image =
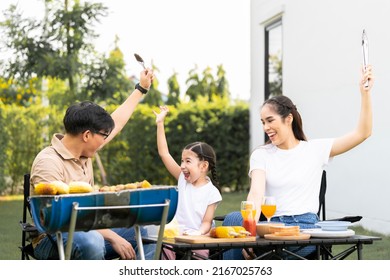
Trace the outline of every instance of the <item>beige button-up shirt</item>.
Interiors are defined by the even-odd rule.
[[[36,157],[32,165],[30,184],[30,194],[34,195],[34,185],[43,182],[61,181],[68,184],[72,181],[81,181],[90,183],[92,185],[94,184],[94,180],[92,163],[92,159],[84,157],[85,158],[76,159],[68,149],[63,144],[61,140],[64,136],[61,134],[54,134],[52,138],[51,145],[43,149]]]

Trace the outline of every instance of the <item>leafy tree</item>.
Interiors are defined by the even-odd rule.
[[[58,131],[59,124],[62,120],[62,116],[59,111],[51,107],[38,106],[22,107],[14,104],[12,105],[0,105],[2,112],[1,116],[7,125],[2,127],[3,133],[0,138],[4,137],[5,141],[2,153],[4,153],[7,159],[4,164],[4,172],[10,179],[11,193],[16,193],[17,186],[23,181],[23,175],[31,169],[32,162],[36,155],[42,148],[48,144],[54,129]]]
[[[179,83],[177,79],[177,74],[176,72],[170,77],[169,78],[167,82],[168,84],[168,97],[166,103],[168,105],[175,105],[179,103],[180,103],[180,87]]]
[[[82,75],[88,65],[89,55],[94,53],[94,48],[90,40],[97,36],[93,30],[94,24],[99,22],[100,17],[105,15],[107,8],[100,3],[82,3],[78,0],[71,1],[69,0],[60,1],[50,0],[45,0],[45,16],[43,21],[23,18],[14,5],[4,12],[5,20],[1,25],[5,35],[2,39],[7,47],[13,51],[12,58],[5,66],[5,71],[9,76],[24,80],[28,80],[32,77],[55,77],[60,79],[67,80],[69,87],[68,100],[76,100],[77,86],[78,79],[84,75]]]
[[[230,94],[228,88],[228,84],[225,77],[225,72],[222,65],[219,65],[217,71],[217,81],[214,77],[212,73],[212,68],[208,67],[203,71],[201,77],[197,72],[197,67],[189,71],[189,78],[185,81],[188,87],[186,93],[190,100],[194,101],[200,96],[204,96],[208,97],[208,101],[212,100],[214,96],[229,97]]]
[[[230,94],[228,82],[225,75],[226,75],[226,71],[224,70],[223,65],[218,65],[217,68],[217,73],[216,90],[216,94],[221,97],[224,98],[224,97],[229,98],[230,96]]]
[[[87,80],[85,88],[83,90],[85,99],[90,99],[96,102],[106,102],[110,104],[119,104],[123,103],[136,84],[132,80],[128,79],[126,74],[124,57],[122,52],[117,45],[118,39],[116,37],[115,48],[110,53],[108,58],[103,58],[97,59],[90,69],[86,76]]]
[[[157,106],[163,103],[162,99],[162,95],[161,91],[158,90],[159,81],[158,80],[155,76],[147,95],[146,94],[142,102],[142,103],[147,104],[154,106]],[[159,70],[153,63],[152,68],[155,73],[160,71]]]
[[[62,108],[67,107],[63,105],[70,103],[71,101],[68,96],[67,97],[69,91],[68,84],[66,81],[60,79],[54,78],[50,78],[50,77],[46,79],[43,79],[43,84],[45,84],[45,92],[41,94],[44,94],[43,99],[47,98],[50,105],[55,107]]]
[[[5,168],[7,158],[4,152],[5,150],[7,139],[7,137],[1,136],[0,139],[0,151],[2,151],[0,154],[0,192],[1,190],[1,186],[4,186],[5,184],[5,173],[6,175]],[[3,105],[0,99],[0,128],[2,128],[2,130],[5,126],[5,120],[3,106]]]
[[[1,40],[2,45],[12,51],[12,58],[7,64],[4,60],[2,63],[3,73],[10,75],[5,79],[7,80],[14,76],[20,76],[17,78],[28,80],[36,70],[34,61],[38,59],[42,58],[43,54],[42,50],[47,47],[46,44],[36,44],[36,39],[32,31],[40,26],[32,19],[24,19],[19,12],[17,12],[15,5],[11,5],[9,9],[4,12],[4,21],[0,23],[2,33]]]
[[[26,107],[30,106],[37,96],[37,88],[40,87],[40,82],[37,78],[33,78],[23,83],[17,83],[13,78],[6,79],[0,77],[0,99],[3,104],[15,104]]]
[[[194,101],[197,99],[198,95],[204,95],[204,91],[202,87],[201,80],[198,73],[197,72],[197,66],[189,71],[189,77],[186,81],[186,84],[188,87],[185,93],[190,99],[190,100]]]
[[[201,80],[201,84],[204,91],[204,95],[207,96],[208,96],[209,101],[211,100],[213,95],[216,94],[216,83],[211,71],[212,70],[210,67],[206,67],[206,68],[203,72],[203,79]]]

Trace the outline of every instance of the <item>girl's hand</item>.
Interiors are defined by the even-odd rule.
[[[155,114],[156,118],[156,123],[164,122],[164,120],[169,111],[169,108],[166,106],[160,106],[160,108],[161,112],[159,113],[158,113],[154,111],[152,112]]]

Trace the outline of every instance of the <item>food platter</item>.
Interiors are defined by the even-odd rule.
[[[81,209],[77,211],[76,231],[88,231],[93,229],[97,229],[121,227],[130,227],[135,224],[144,225],[149,224],[160,225],[164,206],[151,206],[165,203],[166,199],[170,200],[167,222],[168,223],[172,220],[176,212],[178,197],[178,192],[176,186],[154,186],[150,188],[125,190],[117,192],[97,192],[80,194],[48,195],[33,196],[29,197],[33,219],[38,229],[43,232],[54,233],[58,231],[65,232],[69,231],[69,224],[73,205],[76,201]],[[82,210],[83,206],[85,208],[90,207],[94,209],[87,210]]]

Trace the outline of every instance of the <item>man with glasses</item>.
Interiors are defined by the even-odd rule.
[[[86,101],[70,106],[67,110],[63,120],[65,130],[65,134],[54,134],[50,146],[46,147],[36,156],[31,169],[30,193],[34,195],[34,185],[44,182],[62,181],[68,184],[72,181],[86,182],[93,185],[94,181],[92,159],[96,152],[109,142],[120,132],[131,116],[142,97],[150,87],[154,77],[152,69],[144,69],[140,75],[140,81],[126,101],[117,108],[111,115],[100,106],[90,101]],[[137,244],[135,240],[135,233],[134,228],[117,228],[111,229],[92,230],[87,232],[75,232],[73,238],[73,244],[71,252],[71,259],[111,259],[115,258],[126,259],[136,259]],[[55,242],[43,233],[33,242],[35,256],[39,259],[58,259],[58,253]],[[152,259],[155,251],[155,244],[144,244],[144,251],[145,259]],[[66,246],[68,235],[63,232],[63,241]],[[146,230],[141,227],[141,234],[146,235]],[[56,240],[56,236],[52,234],[52,239]]]

